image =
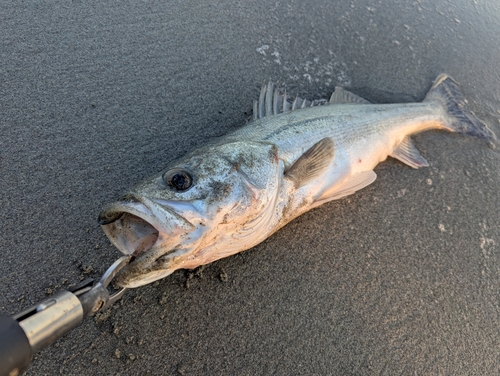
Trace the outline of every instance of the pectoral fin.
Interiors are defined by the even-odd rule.
[[[313,207],[316,207],[330,201],[339,199],[347,196],[352,194],[361,189],[369,185],[375,181],[377,176],[375,172],[371,171],[365,171],[356,174],[352,176],[347,180],[341,184],[335,186],[328,189],[319,196],[314,202]]]
[[[428,162],[426,160],[415,147],[410,137],[406,136],[403,140],[394,150],[390,155],[392,157],[399,160],[409,166],[416,169],[429,166]]]
[[[334,149],[333,140],[328,137],[321,140],[315,144],[296,160],[285,172],[285,178],[286,178],[292,181],[297,189],[301,187],[310,181],[318,177],[331,163],[334,157]]]

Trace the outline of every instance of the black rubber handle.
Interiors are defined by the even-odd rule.
[[[32,352],[30,344],[24,331],[17,321],[8,316],[0,315],[0,376],[12,376],[19,375],[28,368],[32,357]]]

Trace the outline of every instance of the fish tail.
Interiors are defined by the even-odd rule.
[[[488,126],[479,119],[471,112],[465,109],[464,106],[467,102],[461,92],[457,83],[452,78],[445,74],[442,74],[437,77],[425,98],[424,102],[430,101],[439,102],[445,107],[449,116],[449,120],[445,127],[451,131],[467,135],[486,140],[493,146],[496,140],[494,133],[488,127]]]

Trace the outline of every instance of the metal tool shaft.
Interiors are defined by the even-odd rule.
[[[12,317],[0,315],[0,376],[16,376],[27,370],[33,354],[48,346],[56,340],[79,325],[86,317],[91,316],[100,310],[109,306],[121,297],[127,289],[122,289],[112,294],[108,290],[108,286],[118,271],[130,262],[132,256],[124,256],[111,265],[99,281],[92,287],[92,279],[74,291],[61,291],[30,308]]]
[[[20,321],[20,325],[26,334],[33,352],[37,352],[52,343],[57,339],[77,326],[83,321],[83,310],[79,299],[73,294],[67,291],[61,291],[38,305],[36,314]]]

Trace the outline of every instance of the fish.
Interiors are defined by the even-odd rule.
[[[298,216],[325,203],[346,197],[373,183],[377,176],[373,169],[390,156],[415,169],[430,165],[413,144],[411,135],[433,129],[450,131],[487,140],[491,145],[496,139],[494,133],[471,112],[465,109],[466,100],[460,92],[458,83],[446,74],[441,74],[436,79],[422,102],[389,104],[374,104],[343,88],[336,87],[329,100],[310,101],[297,97],[292,101],[285,91],[272,83],[263,86],[258,100],[253,102],[253,120],[243,127],[203,146],[172,162],[161,172],[139,184],[100,212],[98,220],[110,242],[124,254],[133,256],[133,261],[119,272],[114,282],[120,287],[135,288],[163,278],[180,269],[192,269],[254,247]]]

